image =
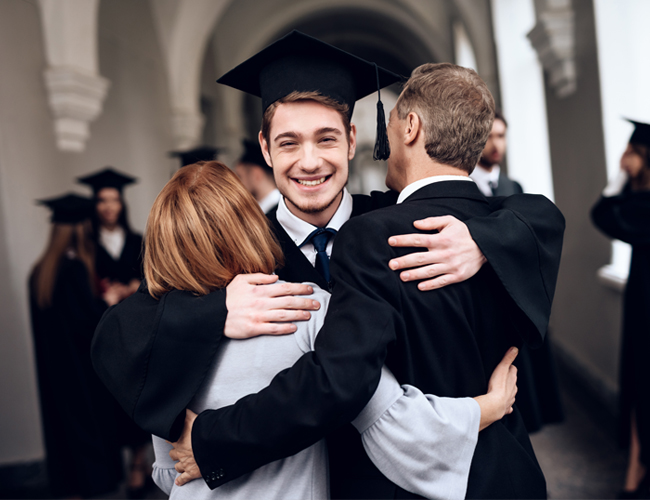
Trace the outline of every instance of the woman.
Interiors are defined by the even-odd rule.
[[[650,465],[650,365],[647,358],[650,354],[650,125],[634,122],[635,130],[620,161],[621,174],[605,189],[601,198],[592,210],[592,217],[596,226],[608,236],[632,244],[632,258],[624,298],[622,346],[620,366],[621,436],[623,443],[631,445],[624,488],[618,498],[650,498],[650,475],[647,470]]]
[[[102,288],[112,287],[119,291],[119,301],[131,295],[138,289],[142,276],[142,236],[132,231],[128,222],[126,206],[123,197],[123,188],[136,182],[135,178],[116,171],[110,167],[98,172],[78,179],[79,182],[92,187],[96,206],[93,222],[97,246],[96,273]],[[132,457],[127,485],[127,498],[144,498],[147,488],[146,482],[151,465],[147,462],[147,446],[149,442],[149,435],[136,426],[121,409],[116,408],[119,425],[119,438],[123,445],[130,449]]]
[[[94,496],[115,491],[121,478],[121,457],[119,448],[115,444],[115,430],[112,416],[113,400],[95,374],[90,362],[90,345],[95,327],[107,305],[117,304],[118,292],[112,288],[107,290],[102,299],[96,287],[94,265],[94,246],[91,237],[92,200],[72,194],[40,202],[52,210],[52,226],[49,241],[44,253],[34,267],[29,280],[31,312],[50,490],[53,496]]]
[[[148,219],[145,248],[144,269],[149,291],[156,299],[174,289],[192,291],[200,296],[224,287],[239,273],[271,273],[282,260],[281,251],[260,208],[232,171],[219,162],[203,162],[180,169],[157,197]],[[469,469],[478,431],[510,412],[516,390],[511,359],[498,368],[490,384],[501,388],[479,398],[429,399],[413,387],[405,386],[405,393],[386,368],[374,397],[354,422],[370,455],[382,472],[405,489],[431,497],[464,497]],[[206,377],[190,404],[190,410],[197,412],[227,405],[266,386],[279,371],[292,365],[304,352],[313,349],[315,337],[323,321],[329,294],[314,286],[315,297],[323,306],[309,321],[297,323],[298,332],[284,336],[262,336],[242,341],[224,339]],[[291,457],[275,462],[211,491],[202,480],[179,487],[174,484],[177,473],[168,454],[172,445],[154,436],[155,453],[154,480],[171,498],[326,498],[328,494],[326,449],[323,440]],[[418,426],[415,421],[444,425],[444,432],[436,431],[434,426]],[[390,467],[384,459],[390,447]],[[441,467],[431,465],[442,462]]]
[[[125,175],[110,168],[101,171],[78,179],[79,182],[92,187],[96,204],[96,211],[93,218],[93,223],[97,245],[96,269],[98,277],[104,287],[108,285],[118,285],[123,299],[137,291],[141,278],[141,257],[142,237],[130,229],[127,216],[127,210],[123,197],[123,188],[135,182],[135,178]]]

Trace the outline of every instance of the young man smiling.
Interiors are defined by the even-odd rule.
[[[285,266],[277,271],[284,280],[294,282],[314,281],[324,288],[329,287],[329,260],[336,231],[351,217],[396,202],[396,193],[378,193],[371,197],[352,197],[345,188],[349,161],[354,155],[356,132],[349,120],[355,100],[397,80],[397,76],[309,37],[293,32],[225,75],[221,82],[262,97],[265,113],[260,139],[267,162],[273,167],[276,181],[284,199],[269,218],[285,253]],[[256,285],[275,281],[274,276],[238,276],[226,289],[198,299],[181,292],[170,292],[157,305],[143,287],[137,297],[106,314],[97,331],[93,355],[97,370],[114,394],[141,426],[160,436],[176,439],[183,421],[184,412],[214,356],[222,331],[229,337],[241,338],[262,333],[290,333],[296,326],[277,322],[305,319],[304,310],[314,306],[309,299],[287,296],[307,293],[308,286],[294,284],[262,287]],[[347,333],[334,341],[337,359],[328,358],[326,351],[309,354],[299,362],[306,377],[278,378],[279,382],[263,392],[268,403],[267,420],[248,414],[245,420],[235,417],[216,435],[210,434],[217,420],[223,423],[223,413],[204,412],[197,420],[191,435],[203,476],[211,489],[264,463],[291,454],[356,416],[376,387],[375,366],[362,367],[370,375],[362,391],[348,391],[348,360],[358,365],[357,355],[365,338]],[[545,330],[557,269],[563,226],[548,202],[534,198],[505,202],[506,209],[469,222],[473,237],[510,291],[517,308],[512,320],[530,333]],[[426,247],[453,231],[465,232],[465,239],[447,245],[462,248],[472,257],[455,273],[465,279],[474,274],[485,261],[463,222],[443,217],[443,222],[425,221],[419,229],[446,227],[439,235],[419,234],[394,238],[397,246]],[[424,269],[410,271],[405,281],[443,275],[453,283],[449,264],[440,262],[437,252],[419,253],[412,257],[401,251],[391,263],[391,269],[426,265]],[[319,372],[322,361],[337,373],[333,380]],[[212,441],[227,434],[233,441],[216,449]],[[505,248],[517,255],[523,250],[535,258],[514,260]],[[172,338],[186,338],[182,345],[166,344]],[[351,246],[348,250],[358,260],[366,258]],[[114,361],[116,356],[129,371],[120,371]],[[543,272],[550,280],[529,279]],[[187,469],[183,479],[191,478],[196,469]],[[300,430],[288,440],[286,429]],[[336,311],[353,317],[357,310]],[[371,325],[357,325],[379,335]],[[238,427],[249,429],[245,436],[239,435]],[[528,215],[528,222],[512,207]],[[134,377],[145,382],[134,387]],[[232,467],[222,466],[225,456]],[[318,243],[312,236],[325,235]],[[169,365],[179,368],[170,374]],[[341,65],[339,58],[352,61]]]

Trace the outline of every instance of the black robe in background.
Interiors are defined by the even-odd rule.
[[[125,284],[129,284],[133,279],[143,280],[142,257],[142,236],[126,229],[124,246],[118,260],[114,259],[97,240],[96,247],[96,273],[99,280],[107,279]],[[117,422],[119,442],[124,446],[139,447],[150,442],[150,434],[138,427],[126,413],[116,404],[115,412]]]
[[[594,224],[609,237],[623,241],[632,245],[632,255],[630,269],[624,296],[622,343],[620,365],[620,403],[621,415],[620,438],[623,445],[628,447],[630,439],[630,425],[631,411],[635,411],[641,447],[641,461],[646,467],[650,467],[650,275],[650,191],[633,191],[627,186],[620,195],[611,197],[602,197],[593,208],[591,213]]]
[[[97,276],[100,280],[107,278],[112,281],[118,281],[124,284],[127,284],[134,279],[142,280],[142,236],[136,233],[126,230],[124,247],[118,260],[114,259],[98,241],[96,245],[96,265],[95,265]]]
[[[121,452],[115,441],[114,401],[93,370],[90,358],[90,346],[94,330],[106,307],[105,303],[94,296],[91,290],[87,270],[80,260],[63,257],[54,288],[52,306],[41,310],[36,303],[33,278],[30,282],[30,302],[42,418],[50,492],[55,496],[81,495],[85,497],[100,495],[117,489],[122,473]]]

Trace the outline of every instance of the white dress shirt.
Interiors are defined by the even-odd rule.
[[[278,189],[276,188],[264,198],[258,202],[263,212],[266,214],[272,209],[279,204],[280,200],[281,200],[282,196]]]
[[[317,227],[299,218],[290,212],[283,197],[278,204],[277,215],[277,219],[294,243],[298,246],[302,244],[305,240]],[[338,231],[344,223],[348,221],[351,215],[353,206],[353,198],[344,187],[342,199],[338,208],[334,215],[325,227]],[[317,252],[312,243],[308,243],[299,248],[313,266],[315,266],[315,262]],[[331,256],[335,236],[332,236],[327,244],[326,251],[329,258]]]
[[[474,180],[481,191],[484,195],[489,197],[493,196],[491,184],[496,188],[498,184],[500,172],[500,165],[494,165],[490,172],[479,165],[478,164],[470,176]]]
[[[460,175],[441,175],[424,178],[416,181],[406,186],[401,192],[396,203],[399,204],[406,200],[411,195],[420,189],[430,184],[443,181],[472,181],[471,177]]]
[[[124,247],[126,235],[124,228],[118,225],[113,231],[100,227],[99,232],[99,241],[100,243],[111,257],[115,260],[119,260]]]

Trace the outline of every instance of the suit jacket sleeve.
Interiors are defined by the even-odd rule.
[[[591,211],[591,216],[594,223],[601,231],[611,238],[617,239],[633,245],[650,245],[650,191],[644,191],[634,192],[627,188],[620,195],[609,197],[601,197]]]
[[[96,329],[91,350],[93,365],[99,377],[131,418],[144,430],[172,441],[177,440],[183,427],[185,409],[199,388],[213,360],[223,333],[227,311],[225,304],[225,289],[200,297],[184,291],[171,291],[158,300],[150,296],[144,281],[139,290],[121,303],[107,310]]]
[[[564,218],[559,209],[549,200],[542,195],[521,194],[503,198],[490,198],[493,212],[489,217],[475,217],[466,222],[472,236],[510,295],[518,307],[518,315],[513,318],[520,332],[531,347],[538,347],[545,337],[558,274],[565,224]]]
[[[392,249],[385,243],[387,236],[381,234],[375,225],[364,225],[364,216],[350,220],[339,232],[331,261],[331,269],[335,283],[327,317],[315,343],[315,351],[303,355],[293,367],[278,374],[269,386],[256,394],[244,397],[233,406],[202,412],[195,421],[192,433],[192,443],[197,463],[208,486],[214,488],[270,462],[294,454],[322,438],[329,432],[356,417],[372,396],[378,383],[388,344],[394,340],[396,331],[404,327],[398,308],[400,292],[396,277],[386,264],[391,256]]]

